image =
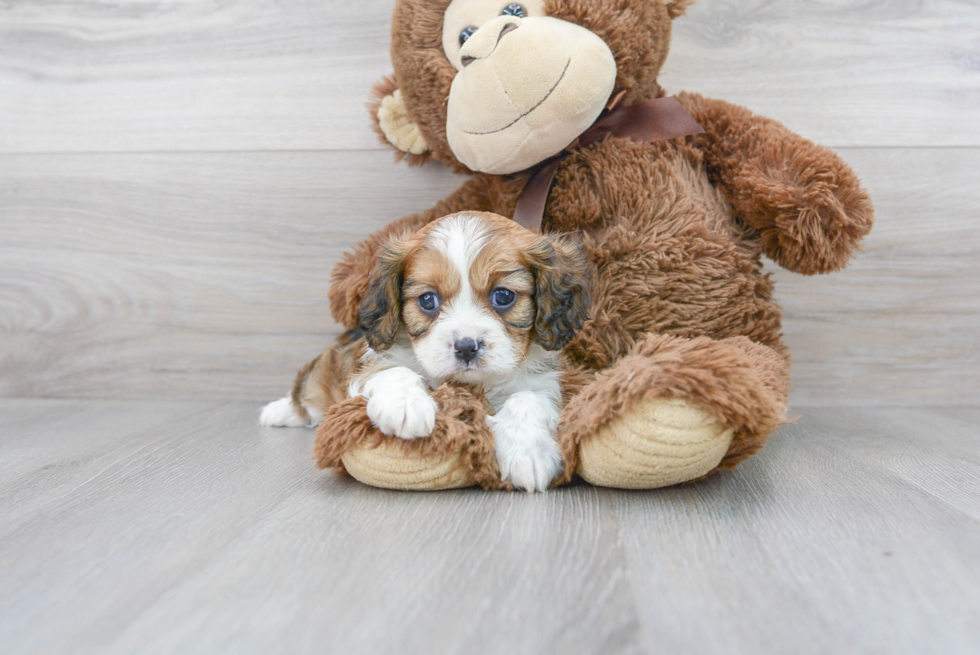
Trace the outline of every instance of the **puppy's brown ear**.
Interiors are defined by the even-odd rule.
[[[380,259],[371,276],[368,288],[362,298],[358,315],[358,328],[362,331],[369,346],[375,350],[387,350],[394,342],[400,325],[401,307],[401,289],[404,266],[405,250],[400,244],[392,242],[385,245],[382,249]]]
[[[561,350],[572,338],[576,330],[580,329],[589,316],[591,275],[589,263],[578,242],[569,236],[544,236],[539,239],[529,254],[531,268],[535,278],[535,299],[536,305],[535,340],[548,350]]]
[[[690,5],[694,4],[695,0],[668,0],[666,3],[667,10],[670,17],[672,19],[679,17],[685,14],[687,9]]]
[[[397,83],[393,77],[384,77],[374,85],[368,107],[374,128],[382,143],[393,147],[397,152],[397,160],[407,157],[411,165],[422,165],[431,158],[431,152],[428,144],[410,115]]]

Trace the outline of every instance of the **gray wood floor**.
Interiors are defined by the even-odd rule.
[[[4,653],[630,653],[980,653],[980,409],[801,409],[802,419],[783,429],[762,454],[732,473],[656,493],[616,491],[577,486],[535,496],[469,490],[431,494],[386,492],[312,468],[310,431],[257,428],[255,406],[241,403],[196,402],[3,400],[0,407],[0,651]]]

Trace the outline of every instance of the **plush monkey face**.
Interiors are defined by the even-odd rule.
[[[545,15],[542,0],[522,0],[525,4],[488,0],[453,0],[445,14],[443,29],[443,50],[458,72],[452,84],[448,105],[447,134],[449,145],[459,161],[471,169],[496,174],[506,174],[519,171],[559,152],[597,119],[612,92],[616,76],[616,63],[606,43],[589,29]],[[497,16],[490,16],[501,5]]]
[[[392,49],[395,77],[377,86],[379,101],[374,107],[379,129],[388,142],[420,163],[432,155],[456,170],[506,174],[522,171],[562,151],[593,123],[612,96],[623,91],[625,105],[662,94],[655,80],[668,51],[671,18],[681,14],[691,0],[398,0],[393,18]]]

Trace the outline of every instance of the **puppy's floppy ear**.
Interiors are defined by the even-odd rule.
[[[591,273],[589,263],[578,242],[570,236],[542,236],[528,252],[530,266],[535,277],[535,299],[536,305],[535,340],[548,350],[561,350],[572,338],[576,330],[580,329],[588,317],[590,302]]]
[[[358,315],[358,327],[362,331],[369,346],[375,350],[385,350],[393,344],[400,325],[401,309],[401,290],[404,267],[405,250],[402,244],[390,242],[382,248],[379,261],[372,273],[368,287],[362,298]]]
[[[397,160],[408,157],[410,165],[422,165],[431,158],[431,152],[428,144],[418,127],[409,114],[402,92],[398,88],[397,82],[391,77],[384,77],[373,87],[368,107],[375,130],[381,138],[381,142],[392,147],[398,152]]]
[[[672,20],[685,14],[687,9],[690,5],[694,4],[695,0],[667,0],[665,4],[669,15]]]

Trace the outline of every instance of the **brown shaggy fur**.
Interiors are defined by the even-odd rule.
[[[652,144],[614,137],[574,151],[562,159],[544,211],[545,232],[579,231],[596,273],[589,319],[565,350],[569,368],[565,388],[567,402],[559,436],[571,478],[578,445],[642,398],[681,398],[700,406],[737,430],[732,445],[719,468],[730,468],[757,451],[784,419],[789,381],[789,354],[781,339],[781,314],[770,278],[762,273],[762,254],[803,275],[842,269],[873,224],[873,205],[853,172],[838,156],[768,119],[726,102],[684,92],[677,97],[705,129],[705,134]],[[624,106],[664,94],[656,79],[668,50],[672,19],[682,14],[691,1],[611,0],[547,0],[548,14],[588,27],[605,39],[617,59],[616,93],[625,91]],[[445,137],[446,103],[455,70],[441,53],[441,19],[449,0],[398,0],[394,15],[392,49],[395,77],[409,111],[432,148],[432,156],[458,172],[468,172],[452,155]],[[407,235],[436,218],[458,211],[488,211],[511,217],[530,171],[508,176],[476,175],[433,209],[403,218],[367,238],[334,269],[330,294],[334,319],[352,329],[382,243],[391,235]],[[341,410],[332,411],[320,432],[318,453],[332,437],[331,454],[352,440],[371,439],[359,401],[344,401],[346,425],[359,425],[349,436],[331,423]],[[493,471],[493,449],[480,440],[489,437],[479,420],[471,426],[477,434],[451,437],[453,443],[481,443],[474,470]],[[463,389],[442,387],[440,420],[445,424],[447,408],[467,397]],[[433,436],[424,448],[452,448],[439,437]],[[321,464],[340,461],[333,454]]]

